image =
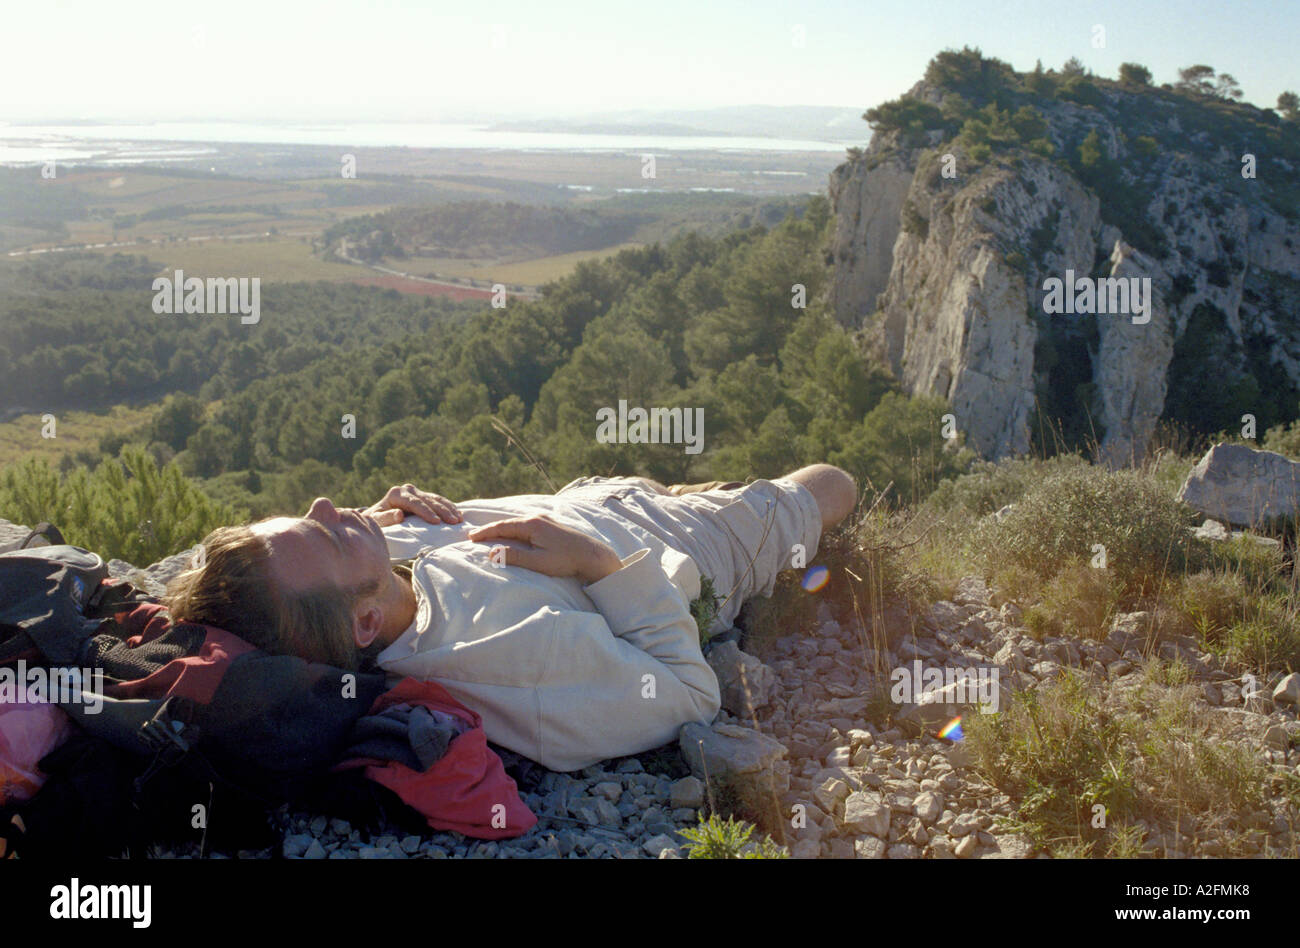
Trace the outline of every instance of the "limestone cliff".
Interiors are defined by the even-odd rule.
[[[882,112],[871,145],[833,172],[829,189],[836,215],[832,300],[839,320],[872,336],[908,392],[947,397],[969,444],[990,458],[1023,453],[1052,426],[1068,440],[1097,439],[1112,462],[1141,459],[1161,418],[1206,431],[1237,425],[1248,412],[1263,426],[1296,417],[1300,390],[1300,198],[1293,179],[1300,162],[1300,130],[1259,109],[1147,86],[1134,88],[1099,79],[1015,73],[995,60],[978,60],[979,82],[964,82],[962,54],[948,54],[952,60]],[[1088,278],[1133,277],[1151,280],[1148,322],[1120,314],[1048,315],[1043,281],[1069,272]],[[1253,177],[1243,176],[1244,155],[1253,155]]]

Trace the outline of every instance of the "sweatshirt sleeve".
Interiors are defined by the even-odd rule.
[[[720,708],[719,682],[701,653],[697,628],[684,595],[647,547],[622,559],[623,567],[584,589],[597,611],[543,606],[509,627],[476,640],[450,642],[431,652],[420,652],[386,663],[388,672],[437,679],[447,690],[482,716],[489,739],[557,771],[572,771],[609,758],[639,753],[675,740],[681,725],[694,721],[710,723]]]
[[[655,557],[645,548],[624,559],[624,567],[585,589],[601,613],[563,611],[554,616],[553,650],[540,677],[538,693],[542,722],[538,760],[553,770],[574,770],[608,758],[638,753],[674,740],[681,725],[694,721],[708,723],[716,716],[720,703],[717,678],[702,656],[696,624],[680,591],[672,585]]]
[[[622,559],[622,568],[583,588],[600,611],[612,633],[644,652],[668,665],[704,663],[699,646],[699,632],[682,593],[669,581],[660,562],[652,556],[649,548],[644,548]]]

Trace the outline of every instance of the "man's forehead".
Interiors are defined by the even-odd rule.
[[[302,590],[331,582],[335,575],[339,558],[338,541],[329,530],[320,524],[307,518],[273,517],[250,525],[251,530],[265,537],[270,549],[269,565],[273,584],[282,589]]]
[[[294,529],[305,522],[306,518],[302,518],[283,516],[277,516],[250,523],[249,527],[255,533],[269,537],[275,534]]]
[[[266,537],[272,549],[272,554],[282,551],[287,553],[304,550],[303,544],[310,544],[312,548],[317,548],[323,541],[329,547],[338,548],[338,541],[331,532],[321,524],[308,518],[299,518],[282,516],[269,518],[249,525],[253,532]]]

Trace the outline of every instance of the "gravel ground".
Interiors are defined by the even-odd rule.
[[[972,772],[966,745],[931,736],[954,709],[942,703],[894,708],[893,726],[884,729],[869,719],[881,706],[873,696],[890,685],[870,676],[868,668],[997,666],[1004,702],[1051,679],[1067,667],[1081,669],[1115,702],[1143,679],[1138,639],[1141,613],[1118,617],[1107,640],[1030,639],[1014,603],[994,608],[982,579],[966,578],[951,600],[934,603],[917,633],[878,655],[862,647],[861,629],[839,625],[823,606],[817,629],[777,639],[768,665],[725,641],[713,647],[709,657],[722,685],[725,709],[710,729],[696,724],[683,728],[678,746],[565,774],[547,772],[521,795],[540,821],[524,838],[492,842],[441,832],[365,834],[342,820],[283,808],[277,816],[285,830],[282,856],[293,858],[679,858],[684,854],[678,830],[695,824],[707,792],[702,776],[721,777],[779,804],[790,825],[783,841],[794,858],[1022,858],[1037,855],[1029,839],[1003,830],[998,818],[1012,815],[1016,804]],[[1160,658],[1181,657],[1192,668],[1198,709],[1221,718],[1233,738],[1255,748],[1274,771],[1300,774],[1297,713],[1300,677],[1294,674],[1244,701],[1239,681],[1188,640],[1160,643]],[[1149,852],[1169,856],[1219,855],[1229,851],[1227,839],[1192,839],[1170,827],[1147,826]],[[1294,815],[1275,797],[1272,809],[1251,815],[1276,848],[1294,846]],[[188,560],[182,553],[141,571],[115,560],[109,570],[154,592]],[[197,854],[192,847],[158,855],[175,858]],[[264,850],[237,855],[266,858],[276,854]],[[1263,851],[1256,841],[1246,851]]]

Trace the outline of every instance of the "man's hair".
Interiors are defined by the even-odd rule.
[[[270,546],[266,538],[243,525],[217,528],[204,539],[205,565],[180,574],[169,585],[163,601],[174,620],[198,623],[221,628],[270,653],[286,654],[355,671],[361,658],[352,635],[352,610],[357,600],[378,590],[375,581],[358,588],[347,589],[326,585],[304,592],[275,588],[269,569]]]

